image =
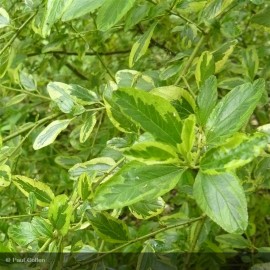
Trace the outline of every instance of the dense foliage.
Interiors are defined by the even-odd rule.
[[[240,269],[258,269],[268,264],[270,251],[269,220],[270,158],[269,153],[270,133],[268,96],[270,91],[270,52],[269,47],[270,25],[270,6],[267,0],[83,0],[2,0],[0,10],[0,210],[0,269],[94,269],[226,269],[227,264]],[[32,258],[32,263],[23,261],[26,255]]]

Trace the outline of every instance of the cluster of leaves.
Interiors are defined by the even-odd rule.
[[[89,269],[90,265],[96,269],[115,268],[120,269],[199,269],[218,269],[231,262],[246,266],[266,262],[270,244],[268,207],[270,199],[270,158],[269,154],[270,132],[268,98],[270,69],[269,34],[270,28],[269,7],[265,0],[212,0],[208,1],[174,0],[84,0],[8,1],[2,0],[0,10],[0,103],[0,198],[0,253],[12,253],[19,258],[21,253],[31,253],[34,257],[32,263],[25,267],[41,269],[35,258],[44,253],[50,269]],[[0,258],[2,267],[10,267],[10,263]]]

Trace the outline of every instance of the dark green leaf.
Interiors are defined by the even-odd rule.
[[[134,4],[136,0],[116,0],[118,1],[112,0],[106,0],[106,1],[99,10],[97,17],[97,22],[96,20],[98,30],[102,31],[106,31],[108,30],[118,22],[119,22],[126,13],[131,9]]]
[[[197,114],[198,122],[204,127],[210,115],[216,104],[218,98],[217,87],[217,81],[215,76],[210,76],[202,85],[200,89],[199,93],[197,97],[197,104],[198,106],[196,116]]]
[[[87,216],[91,223],[91,224],[99,236],[104,240],[108,242],[117,243],[125,242],[129,240],[129,234],[127,225],[122,221],[112,216],[105,212],[93,212],[87,211]]]

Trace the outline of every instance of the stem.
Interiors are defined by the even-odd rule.
[[[122,163],[125,159],[125,157],[122,158],[113,166],[107,171],[106,172],[95,184],[96,185],[92,188],[94,189],[107,177],[110,173]]]
[[[23,29],[35,16],[37,12],[37,11],[29,17],[20,27],[17,31],[12,37],[6,44],[2,49],[0,52],[0,56],[4,53],[7,48],[12,45],[12,44],[19,34]]]
[[[6,220],[16,218],[20,218],[29,217],[36,216],[40,215],[40,213],[36,213],[34,214],[29,214],[21,215],[7,216],[0,217],[0,220]]]
[[[53,51],[43,52],[36,52],[28,53],[27,56],[30,57],[35,56],[39,56],[41,54],[62,54],[70,56],[78,56],[78,53],[76,52],[69,52],[57,50]],[[105,56],[109,56],[113,55],[124,54],[130,53],[130,49],[126,49],[128,50],[123,50],[108,52],[92,52],[94,51],[88,52],[90,51],[86,52],[85,51],[85,55],[90,56],[96,56],[97,54]]]
[[[80,264],[83,265],[88,264],[92,262],[96,262],[108,255],[118,251],[134,243],[144,240],[146,240],[162,232],[172,229],[180,227],[184,227],[188,226],[193,223],[197,221],[199,221],[205,218],[205,215],[204,215],[197,218],[192,219],[186,222],[183,222],[179,224],[174,224],[160,229],[148,234],[135,239],[131,240],[124,244],[113,249],[106,253],[99,256],[94,259],[89,260],[82,263]],[[80,265],[79,265],[76,267],[72,269],[76,269],[80,267]]]
[[[25,89],[18,89],[10,87],[0,84],[0,87],[4,88],[8,90],[19,92],[27,94],[27,95],[39,98],[50,101],[52,100],[48,97],[41,95],[32,93],[32,92],[24,90]]]
[[[200,39],[193,51],[188,60],[186,64],[182,70],[181,70],[179,75],[175,83],[173,84],[176,85],[180,82],[182,78],[186,73],[190,67],[200,48],[204,41],[205,37],[204,34]]]
[[[184,267],[183,270],[188,270],[189,268],[189,266],[191,255],[194,251],[198,240],[202,230],[205,220],[206,216],[204,215],[202,219],[198,221],[198,223],[195,229],[195,233],[193,238],[192,241],[190,249],[187,255],[186,259],[184,263]]]
[[[51,120],[61,115],[63,113],[55,113],[57,114],[53,114],[40,120],[35,123],[33,123],[30,125],[20,130],[9,135],[4,138],[3,137],[3,142],[6,142],[12,139],[33,128],[34,126],[43,124],[50,120]]]

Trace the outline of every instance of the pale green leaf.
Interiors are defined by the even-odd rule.
[[[259,59],[258,54],[256,48],[252,47],[243,51],[242,63],[244,68],[245,74],[251,80],[253,80],[258,70],[259,66]]]
[[[189,161],[191,161],[191,151],[195,142],[195,128],[196,122],[195,115],[191,115],[183,121],[183,126],[181,135],[182,143],[177,146],[177,148],[182,155]]]
[[[250,137],[243,134],[237,134],[229,139],[228,138],[227,142],[215,148],[213,148],[206,152],[201,161],[200,166],[203,172],[210,174],[214,174],[225,171],[232,170],[245,165],[261,154],[262,150],[267,146],[268,142],[268,136],[260,133],[256,133]]]
[[[155,28],[157,24],[157,22],[153,24],[149,28],[133,45],[130,53],[129,60],[129,67],[132,67],[134,64],[136,62],[146,53],[149,45]]]
[[[32,91],[30,90],[35,90],[37,86],[37,84],[35,80],[31,74],[28,74],[22,71],[21,73],[20,71],[20,82],[24,89],[25,88],[27,90]]]
[[[209,20],[213,19],[218,16],[227,8],[233,3],[233,0],[225,0],[227,1],[219,0],[210,0],[205,2],[207,2],[207,3],[202,11],[201,16],[202,19],[205,20]]]
[[[36,151],[37,150],[49,145],[54,142],[57,137],[60,133],[62,131],[67,128],[71,120],[72,119],[68,119],[64,120],[56,120],[51,123],[44,129],[42,131],[36,138],[34,142],[33,147]]]
[[[60,19],[66,8],[68,7],[72,0],[47,0],[46,2],[46,6],[42,22],[41,27],[41,34],[44,38],[50,34],[51,28],[54,24],[56,22]]]
[[[24,176],[18,175],[16,175],[12,177],[12,181],[15,185],[24,195],[28,197],[30,192],[34,193],[35,196],[37,201],[37,205],[42,206],[44,207],[49,205],[51,201],[54,197],[54,195],[50,187],[43,183]]]
[[[82,90],[87,90],[83,88],[75,85],[69,85],[64,83],[58,82],[50,82],[47,86],[47,90],[49,94],[51,99],[56,103],[61,111],[65,113],[73,113],[73,115],[77,115],[82,113],[83,111],[84,113],[84,108],[81,104],[77,104],[77,95],[79,100],[84,100],[82,99],[87,98],[87,94],[86,91],[83,95]],[[92,100],[92,95],[90,95],[90,99]]]
[[[32,242],[36,240],[36,236],[34,232],[32,224],[28,222],[21,222],[17,225],[11,225],[8,230],[8,236],[16,243],[21,246],[26,246]]]
[[[64,194],[56,196],[52,201],[51,201],[48,212],[48,217],[51,223],[56,230],[61,233],[62,237],[66,235],[69,229],[73,210],[72,206],[69,202],[69,201],[68,197]]]
[[[264,90],[264,79],[260,79],[251,84],[252,83],[247,83],[236,87],[227,94],[216,106],[213,110],[208,119],[206,125],[206,136],[208,144],[214,144],[224,140],[228,138],[236,132],[247,122],[259,101],[261,97]]]
[[[195,72],[195,76],[198,87],[202,85],[209,77],[215,73],[215,63],[213,57],[211,53],[207,51],[204,51],[201,55],[197,63]]]
[[[150,76],[145,75],[142,73],[138,71],[125,69],[126,70],[120,70],[116,72],[115,77],[118,88],[122,88],[131,87],[143,90],[148,91],[154,88],[155,88],[155,84],[153,80]]]
[[[0,165],[0,188],[3,187],[8,187],[10,185],[11,181],[11,170],[9,166],[7,165]]]
[[[131,132],[137,133],[139,128],[137,126],[134,122],[122,113],[120,108],[113,99],[112,97],[113,91],[108,87],[105,91],[103,99],[108,117],[113,125],[119,130],[122,132],[129,133],[133,133]]]
[[[181,134],[182,124],[179,116],[175,108],[166,100],[153,94],[135,89],[130,88],[128,89],[122,89],[118,90],[113,93],[113,98],[115,102],[120,108],[122,112],[139,125],[146,131],[150,133],[158,140],[169,144],[176,145],[177,143],[181,143]]]
[[[53,237],[53,228],[49,221],[48,220],[41,217],[34,217],[31,222],[32,226],[33,226],[33,230],[35,233],[35,235],[39,235],[40,237],[49,238]]]
[[[68,21],[82,16],[86,14],[94,11],[102,5],[103,5],[106,0],[72,0],[64,12],[61,19],[63,21]]]
[[[88,113],[86,117],[86,119],[82,126],[80,130],[80,143],[84,143],[90,136],[93,130],[97,120],[96,119],[96,115],[91,113]]]
[[[196,113],[198,121],[204,127],[210,115],[216,104],[218,98],[217,87],[217,81],[215,76],[210,76],[201,86],[199,90],[199,93],[197,97],[197,108]]]
[[[3,52],[0,56],[0,80],[6,73],[6,72],[10,65],[13,56],[12,55],[12,50],[9,48]]]
[[[216,50],[213,52],[212,53],[215,63],[215,72],[218,73],[222,70],[230,56],[233,52],[236,45],[238,43],[237,40],[232,40],[222,45]]]
[[[210,175],[199,172],[195,180],[193,194],[198,205],[202,210],[205,213],[215,222],[219,225],[226,231],[230,233],[241,233],[247,228],[248,222],[247,203],[243,189],[236,176],[230,173],[223,173],[215,175]]]
[[[10,24],[10,20],[8,12],[3,8],[1,6],[0,11],[0,29],[5,27],[9,25]]]
[[[81,158],[77,156],[65,156],[59,155],[61,156],[57,156],[54,161],[56,161],[54,162],[64,168],[68,169],[75,165],[76,164],[82,162]]]
[[[158,215],[162,213],[165,207],[165,201],[160,197],[158,197],[158,198],[150,200],[145,200],[141,201],[129,206],[129,209],[134,216],[139,219],[143,219],[145,220],[153,217]]]
[[[136,160],[142,162],[146,164],[169,163],[176,163],[178,160],[176,149],[172,147],[169,145],[158,142],[152,141],[144,141],[146,142],[141,142],[137,143],[130,147],[125,149],[123,153],[128,159],[132,160]]]
[[[88,199],[91,194],[92,190],[92,183],[91,179],[89,175],[85,173],[84,173],[79,177],[78,181],[78,185],[77,187],[78,193],[80,197],[83,201]]]
[[[123,17],[132,7],[136,1],[137,0],[116,0],[118,1],[112,0],[106,0],[106,1],[101,7],[99,10],[97,17],[97,22],[96,20],[98,30],[102,31],[106,31],[108,30],[123,18]]]
[[[107,242],[116,243],[127,242],[129,239],[129,234],[127,225],[122,221],[112,216],[105,212],[101,212],[87,211],[87,216],[91,223],[91,224],[96,232],[101,238]]]
[[[159,197],[173,189],[180,179],[184,169],[173,165],[147,165],[137,162],[130,162],[121,168],[117,173],[104,183],[97,188],[94,197],[95,208],[101,210],[120,208],[136,203],[143,200],[147,200]]]
[[[83,163],[79,163],[75,165],[71,168],[69,170],[70,177],[73,179],[77,179],[81,174],[86,173],[90,176],[92,176],[96,174],[97,176],[101,176],[102,175],[113,166],[115,165],[115,161],[111,158],[107,157],[103,157],[99,158],[96,158],[89,161]]]
[[[27,96],[27,94],[21,94],[17,95],[13,97],[9,100],[8,101],[5,105],[5,107],[7,107],[15,105],[23,101]]]

